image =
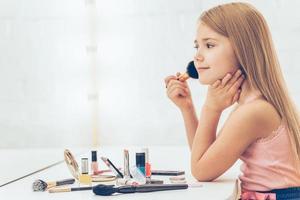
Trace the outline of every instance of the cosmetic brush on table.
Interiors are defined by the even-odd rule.
[[[72,184],[75,182],[75,179],[71,178],[70,179],[66,179],[58,181],[46,182],[40,179],[37,180],[33,182],[32,189],[33,187],[33,191],[44,191],[50,188],[57,186]]]
[[[52,188],[47,191],[50,193],[57,193],[66,192],[81,191],[88,190],[92,190],[92,186],[87,186],[89,187],[76,187],[68,188],[64,187],[58,188]]]
[[[116,187],[113,185],[104,185],[101,184],[97,185],[92,188],[94,193],[94,194],[104,196],[109,196],[115,193],[138,193],[153,192],[157,191],[176,190],[186,189],[188,188],[188,184],[154,184],[133,186],[129,185],[124,186]]]

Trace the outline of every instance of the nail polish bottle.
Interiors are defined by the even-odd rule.
[[[91,175],[90,177],[88,170],[89,172],[88,167],[88,158],[82,158],[81,161],[81,173],[79,177],[79,180],[80,184],[91,185],[92,183]]]

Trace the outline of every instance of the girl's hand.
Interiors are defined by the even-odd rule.
[[[178,78],[180,75],[180,73],[177,73],[176,76],[169,76],[165,78],[165,82],[167,90],[167,95],[180,110],[188,109],[189,108],[193,106],[190,90],[186,81],[183,82],[178,80]]]
[[[240,88],[243,82],[245,77],[242,74],[241,70],[237,70],[233,76],[231,74],[227,74],[222,80],[218,80],[210,86],[208,88],[207,97],[204,106],[206,106],[218,112],[222,112],[224,110],[228,107],[234,104],[239,98],[241,90]]]

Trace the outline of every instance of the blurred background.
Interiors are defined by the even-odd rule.
[[[70,146],[81,147],[92,147],[104,145],[187,145],[182,119],[179,111],[166,96],[164,78],[169,75],[184,71],[187,64],[193,57],[195,51],[193,47],[197,19],[204,10],[221,3],[225,3],[230,1],[204,0],[77,0],[0,0],[0,148],[50,148]],[[300,45],[299,35],[300,31],[300,1],[294,0],[245,1],[250,2],[263,13],[270,27],[284,74],[292,96],[299,107],[300,100],[299,69]],[[201,85],[195,80],[189,80],[190,85],[198,112],[205,98],[206,87]],[[225,112],[220,123],[227,117]]]

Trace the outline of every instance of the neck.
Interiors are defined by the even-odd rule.
[[[245,80],[243,84],[242,84],[240,97],[239,98],[237,102],[240,105],[247,103],[247,102],[252,100],[253,99],[262,98],[262,96],[261,92],[255,89],[251,88],[249,83],[248,80]]]

